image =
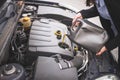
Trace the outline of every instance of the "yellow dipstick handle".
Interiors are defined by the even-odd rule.
[[[62,41],[63,44],[66,36],[66,34],[64,34]]]

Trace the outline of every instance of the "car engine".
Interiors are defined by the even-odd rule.
[[[9,49],[7,54],[8,56],[7,60],[5,62],[1,63],[0,70],[0,80],[103,80],[119,80],[116,64],[112,58],[109,54],[109,53],[104,54],[104,56],[98,57],[93,53],[81,46],[76,43],[69,38],[72,32],[71,31],[71,26],[72,18],[76,15],[75,11],[70,9],[63,6],[58,5],[58,3],[39,0],[37,1],[27,1],[20,7],[22,10],[18,19],[16,22],[15,29],[11,38],[10,41]]]

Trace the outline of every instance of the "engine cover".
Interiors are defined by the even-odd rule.
[[[72,67],[68,68],[67,66],[68,64],[66,62],[62,61],[64,59],[60,59],[60,61],[61,62],[57,62],[55,58],[47,57],[40,57],[42,56],[38,57],[36,64],[36,67],[34,73],[35,73],[34,78],[34,80],[78,80],[77,71],[75,67]],[[59,59],[57,60],[59,61]]]
[[[30,33],[29,42],[29,54],[33,56],[48,56],[48,57],[53,55],[58,54],[62,55],[63,58],[70,59],[73,57],[73,54],[71,50],[71,43],[67,36],[66,35],[68,30],[66,25],[55,20],[51,19],[39,19],[41,20],[37,20],[33,21],[33,22]]]

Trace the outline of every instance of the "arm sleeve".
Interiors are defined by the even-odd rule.
[[[111,40],[108,41],[105,45],[107,49],[108,50],[112,50],[118,46],[120,46],[120,35],[119,33],[116,37]]]
[[[17,1],[26,1],[24,0],[14,0]]]
[[[83,18],[89,18],[98,16],[99,14],[97,10],[96,6],[94,6],[88,9],[86,9],[79,11],[82,15]]]

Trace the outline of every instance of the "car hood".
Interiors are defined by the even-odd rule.
[[[58,0],[32,0],[35,1],[39,2],[40,1],[53,3],[58,4],[60,6],[65,7],[71,10],[72,10],[77,13],[77,12],[80,10],[76,8],[71,5],[69,5]]]

